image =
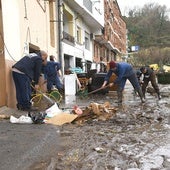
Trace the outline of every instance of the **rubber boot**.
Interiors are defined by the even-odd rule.
[[[138,90],[137,91],[142,103],[145,103],[144,95],[143,94],[141,88]]]
[[[117,91],[118,99],[118,104],[122,104],[122,98],[123,96],[122,91]]]
[[[161,97],[159,92],[157,92],[158,98],[160,101],[161,99]]]
[[[142,95],[145,100],[145,90],[141,90]]]

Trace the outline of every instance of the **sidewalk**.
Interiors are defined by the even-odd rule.
[[[4,115],[9,116],[12,114],[13,114],[17,115],[21,113],[18,111],[18,110],[6,107],[7,106],[2,106],[4,107],[0,107],[0,115]]]

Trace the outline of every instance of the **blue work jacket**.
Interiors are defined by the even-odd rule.
[[[46,79],[55,79],[58,74],[57,71],[59,71],[61,69],[61,65],[57,62],[52,61],[48,61],[46,66],[43,67],[44,74]]]
[[[116,68],[115,70],[109,69],[109,70],[105,78],[105,81],[109,82],[109,80],[113,73],[115,73],[117,77],[114,81],[113,83],[117,84],[121,84],[122,79],[126,78],[126,79],[130,76],[134,74],[134,71],[131,65],[125,62],[120,62],[122,63],[116,63]]]
[[[21,59],[15,64],[11,67],[15,68],[24,73],[32,80],[34,80],[35,84],[38,84],[39,77],[41,73],[42,65],[42,57],[40,53],[36,54],[37,53],[31,53],[25,56]]]

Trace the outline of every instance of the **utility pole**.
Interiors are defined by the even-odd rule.
[[[63,74],[63,61],[62,46],[62,37],[63,33],[62,28],[63,30],[62,19],[63,21],[62,16],[62,8],[63,0],[56,0],[56,17],[58,21],[57,23],[58,29],[58,38],[57,36],[58,40],[58,49],[59,61],[61,65],[62,72]]]

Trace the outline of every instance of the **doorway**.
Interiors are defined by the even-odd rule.
[[[74,60],[73,56],[65,54],[64,55],[64,72],[68,70],[74,66]]]

